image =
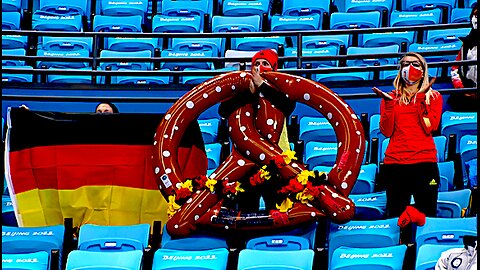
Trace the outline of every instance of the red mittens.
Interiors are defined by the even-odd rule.
[[[397,225],[402,228],[403,228],[412,222],[419,226],[423,226],[425,224],[426,218],[425,214],[416,209],[415,207],[411,206],[407,206],[405,211],[401,214],[398,220]]]

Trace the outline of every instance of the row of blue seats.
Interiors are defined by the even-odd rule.
[[[352,221],[342,225],[331,223],[325,235],[329,269],[338,269],[352,263],[356,265],[389,265],[393,269],[402,269],[407,248],[405,244],[400,242],[400,229],[397,225],[397,218],[369,221]],[[88,269],[100,266],[107,267],[125,267],[129,269],[140,269],[145,249],[149,242],[150,225],[146,224],[127,226],[98,226],[86,224],[80,227],[77,250],[67,251],[61,256],[68,256],[66,269]],[[268,236],[249,239],[238,255],[238,264],[234,268],[249,269],[254,266],[276,268],[281,266],[299,269],[313,269],[314,249],[318,247],[316,242],[317,226],[313,224],[281,235]],[[175,267],[200,267],[204,265],[209,269],[227,269],[229,259],[227,242],[221,238],[205,235],[195,235],[189,238],[173,240],[164,229],[162,237],[162,247],[155,251],[152,269],[169,269]],[[2,226],[2,267],[15,268],[15,258],[29,257],[32,252],[44,252],[41,256],[43,264],[40,269],[47,269],[49,254],[52,249],[57,249],[62,253],[64,233],[64,226],[58,226],[31,228],[19,228]],[[425,226],[416,228],[414,241],[416,245],[416,264],[434,264],[439,257],[439,250],[432,254],[424,254],[426,247],[437,246],[444,246],[443,250],[450,248],[461,246],[464,235],[476,235],[476,218],[427,218]],[[392,253],[379,260],[377,256]],[[351,256],[359,253],[371,256]]]

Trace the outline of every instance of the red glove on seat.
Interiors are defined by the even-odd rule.
[[[426,222],[426,218],[425,214],[416,209],[415,207],[411,206],[407,206],[405,211],[401,214],[398,220],[397,225],[402,228],[403,228],[412,222],[419,226],[423,226]]]

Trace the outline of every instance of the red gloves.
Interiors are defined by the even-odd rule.
[[[452,81],[454,88],[464,88],[464,86],[461,80],[462,79],[457,78],[459,79],[453,79],[452,77]]]
[[[425,214],[416,209],[415,207],[411,206],[407,206],[405,211],[401,214],[398,220],[397,225],[402,228],[403,228],[412,222],[419,226],[423,226],[426,222],[426,218]]]

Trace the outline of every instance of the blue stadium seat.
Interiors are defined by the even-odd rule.
[[[317,30],[321,29],[322,22],[321,20],[321,16],[317,14],[312,14],[308,16],[298,16],[280,15],[276,15],[272,16],[271,21],[271,31],[292,31],[299,30],[303,31],[312,30]]]
[[[221,156],[221,152],[222,146],[220,143],[206,143],[205,145],[205,149],[208,161],[208,169],[215,169],[220,165],[221,159],[220,161]]]
[[[60,251],[60,256],[59,260],[61,260],[63,246],[64,232],[65,230],[63,225],[55,225],[57,226],[34,227],[14,227],[2,226],[2,254],[20,254],[44,251],[50,254],[51,251],[55,249]]]
[[[380,122],[380,114],[376,113],[371,115],[369,121],[370,125],[369,126],[369,134],[370,142],[372,138],[378,138],[378,143],[379,148],[378,150],[380,151],[382,144],[383,140],[386,138],[380,130],[379,124]],[[376,153],[370,153],[371,156],[375,154]],[[395,74],[399,72],[395,70]]]
[[[452,9],[458,6],[457,1],[458,0],[441,0],[437,1],[421,0],[401,0],[402,2],[402,10],[417,11],[428,10],[426,11],[436,8],[438,9],[443,8],[447,8],[447,15],[450,15]],[[446,22],[450,22],[450,18],[446,17]]]
[[[441,126],[441,134],[449,138],[450,134],[456,134],[456,153],[460,153],[460,140],[462,136],[467,135],[477,135],[477,112],[457,112],[445,111],[442,113]]]
[[[469,8],[473,8],[473,5],[478,2],[476,1],[478,0],[464,0],[464,6]]]
[[[124,61],[120,62],[100,62],[100,69],[105,70],[107,66],[111,66],[112,70],[117,70],[121,68],[129,69],[134,70],[152,70],[152,63],[148,62],[129,62]],[[123,59],[126,57],[139,57],[144,58],[148,57],[148,58],[152,57],[151,51],[126,52],[120,52],[107,50],[103,50],[99,53],[101,58],[108,58]]]
[[[445,44],[452,43],[460,41],[459,37],[464,37],[468,35],[470,33],[471,29],[472,28],[460,28],[458,29],[449,29],[445,30],[443,29],[435,30],[431,30],[427,31],[427,33],[426,40],[427,44]]]
[[[162,249],[175,250],[197,251],[204,250],[228,249],[227,241],[223,238],[208,235],[204,234],[195,234],[188,236],[190,237],[172,239],[164,225],[162,232]]]
[[[149,1],[132,1],[128,2],[124,1],[100,0],[100,14],[110,16],[130,16],[139,15],[143,18],[145,17],[147,10],[147,6]]]
[[[237,58],[244,57],[249,59],[247,60],[246,61],[246,70],[250,70],[251,68],[251,59],[256,52],[252,51],[244,51],[232,50],[229,50],[225,51],[225,57],[226,59],[231,58]],[[225,62],[225,68],[234,68],[237,70],[241,69],[240,68],[239,62]]]
[[[304,141],[305,144],[311,141],[330,142],[337,142],[335,132],[332,126],[325,117],[320,117],[304,116],[300,118],[299,125],[299,139]]]
[[[203,18],[204,14],[208,14],[209,10],[209,4],[208,0],[188,1],[188,5],[187,2],[183,1],[167,0],[162,0],[162,10],[161,14],[168,16],[200,16],[203,25]]]
[[[39,48],[41,48],[46,51],[70,51],[87,50],[90,54],[92,51],[92,37],[52,37],[46,36],[42,38],[41,44],[39,44]]]
[[[143,253],[144,252],[137,250],[118,252],[99,252],[78,250],[74,250],[69,253],[66,266],[66,270],[87,270],[110,269],[118,269],[141,270]]]
[[[465,186],[469,185],[470,187],[477,186],[477,170],[476,166],[477,154],[477,135],[463,135],[460,140],[459,150],[461,159],[462,167],[464,182]]]
[[[314,255],[314,251],[309,249],[304,250],[284,251],[256,250],[248,249],[240,250],[238,261],[238,270],[256,269],[260,270],[273,269],[283,270],[304,269],[312,269]]]
[[[203,32],[202,24],[202,18],[199,16],[176,16],[158,15],[154,15],[152,22],[152,31],[162,33],[198,33]]]
[[[427,244],[421,245],[418,250],[418,253],[416,257],[415,270],[434,270],[437,262],[443,252],[453,248],[462,248],[463,245],[454,246],[450,245],[441,245]]]
[[[2,3],[2,13],[4,12],[19,11],[17,12],[21,11],[22,3],[22,1],[16,0],[3,0]]]
[[[452,245],[450,246],[463,245],[463,235],[477,235],[477,217],[457,218],[439,218],[427,217],[425,225],[417,228],[415,241],[417,245],[417,248],[425,244]]]
[[[470,23],[470,18],[471,8],[453,8],[451,14],[451,19],[450,17],[451,23],[462,23],[467,22],[465,23]]]
[[[26,36],[12,35],[2,35],[2,49],[19,49],[17,48],[27,49],[28,45],[28,37]]]
[[[318,48],[328,46],[334,46],[338,48],[343,45],[343,46],[347,47],[350,45],[349,40],[349,35],[315,35],[313,36],[304,36],[302,39],[302,44],[303,48],[311,49],[316,48]]]
[[[426,25],[439,24],[441,21],[441,15],[442,11],[439,9],[432,9],[434,10],[418,11],[395,11],[397,10],[392,11],[390,19],[390,26],[393,27],[405,26],[420,25]]]
[[[341,247],[338,248],[333,252],[332,257],[330,270],[342,270],[367,269],[378,270],[382,269],[389,270],[402,270],[404,260],[407,248],[407,245],[398,245],[396,246],[369,248],[363,248]]]
[[[2,225],[6,226],[10,226],[14,227],[18,226],[17,223],[13,206],[12,201],[9,195],[8,194],[6,195],[2,195]]]
[[[331,262],[333,257],[333,252],[342,246],[356,248],[373,248],[393,246],[399,245],[400,241],[400,228],[397,224],[398,218],[390,218],[392,219],[380,220],[351,221],[342,225],[333,223],[330,226],[328,238],[329,261]]]
[[[314,167],[318,165],[333,166],[335,162],[338,148],[337,143],[333,142],[322,142],[312,141],[305,144],[305,148],[304,163],[309,164],[310,167]]]
[[[212,20],[212,32],[256,32],[260,31],[260,16],[256,15],[250,16],[237,17],[221,16],[214,16]]]
[[[364,71],[362,72],[348,72],[334,73],[330,73],[316,74],[315,79],[317,81],[323,83],[329,82],[348,81],[365,81],[372,80],[373,78],[373,72],[368,71]]]
[[[301,237],[307,240],[308,244],[309,245],[304,247],[311,249],[313,250],[316,246],[316,238],[318,222],[313,222],[315,223],[309,223],[302,225],[296,227],[295,229],[282,232],[272,236],[273,237],[277,236],[277,235],[281,237],[284,236],[292,236]],[[261,207],[263,202],[263,207],[264,205],[264,201],[262,196],[260,202]]]
[[[47,76],[47,82],[50,83],[69,83],[90,84],[92,81],[92,77],[89,75],[76,75],[56,74],[50,74],[48,75]],[[90,67],[87,67],[83,68],[78,68],[75,70],[92,70],[92,68]],[[49,70],[60,70],[65,68],[49,68]]]
[[[380,27],[380,12],[376,11],[372,11],[370,12],[347,13],[337,12],[331,14],[330,21],[330,27],[333,31],[333,29],[348,29],[371,28],[376,28]]]
[[[142,251],[147,248],[148,244],[150,229],[150,224],[142,224],[122,226],[108,226],[88,224],[84,224],[80,228],[78,240],[78,249],[84,251],[107,252],[117,252],[137,250]]]
[[[346,0],[345,3],[345,12],[356,12],[375,11],[375,10],[380,12],[381,14],[381,20],[383,20],[383,15],[386,10],[386,15],[389,16],[391,12],[394,8],[394,0],[378,1],[364,1]],[[388,19],[387,22],[388,24]]]
[[[232,43],[233,43],[231,48],[235,50],[250,51],[258,51],[266,49],[273,49],[278,50],[279,46],[281,45],[285,47],[285,37],[280,37],[276,36],[274,37],[255,37],[235,38]]]
[[[304,16],[314,14],[319,14],[321,16],[321,21],[323,21],[323,17],[323,13],[329,13],[329,1],[304,0],[303,1],[291,0],[283,0],[283,4],[282,15],[297,16]]]
[[[14,12],[2,12],[2,30],[20,30],[21,15],[20,12],[12,11]]]
[[[357,180],[352,190],[351,189],[351,194],[366,194],[371,193],[374,191],[376,175],[377,173],[377,165],[372,163],[370,164],[365,164],[361,166],[359,174],[357,178]]]
[[[89,15],[88,4],[88,0],[71,0],[67,1],[59,0],[39,0],[39,10],[43,11],[57,14],[70,15],[79,15],[84,16]]]
[[[2,72],[2,82],[33,82],[33,75],[31,74],[8,74],[4,72]],[[34,68],[30,66],[8,66],[8,68],[15,69],[27,69],[31,70]]]
[[[16,56],[25,56],[26,54],[26,50],[22,48],[14,49],[3,49],[2,47],[2,57],[3,55]],[[2,66],[8,66],[6,67],[17,66],[21,66],[25,65],[25,61],[21,60],[8,60],[2,59]]]
[[[352,194],[348,196],[355,204],[355,213],[354,220],[383,220],[386,216],[386,194],[385,190],[380,192],[364,194]]]
[[[325,46],[325,47],[310,49],[306,48],[302,49],[302,56],[334,56],[339,54],[337,47],[333,46]],[[312,68],[329,67],[335,67],[338,65],[338,61],[332,60],[314,60],[302,59],[302,67],[305,68],[306,64],[311,64]],[[296,47],[292,48],[285,48],[285,56],[293,57],[297,57],[297,51]],[[297,61],[286,61],[284,65],[285,68],[292,68],[297,66]]]
[[[361,35],[363,40],[359,41],[359,46],[370,47],[381,47],[391,45],[395,45],[401,46],[401,43],[404,42],[407,44],[407,47],[414,42],[415,31],[410,31],[408,32],[395,32],[377,33],[365,34]]]
[[[420,53],[422,55],[429,52],[447,51],[441,55],[425,56],[424,58],[429,62],[436,62],[455,61],[456,56],[462,45],[462,42],[451,42],[453,43],[441,44],[433,44],[431,45],[414,43],[409,46],[409,51]]]
[[[168,76],[145,76],[138,75],[134,76],[112,76],[112,83],[117,84],[125,84],[146,85],[154,85],[169,84],[170,82],[170,77]],[[121,68],[117,71],[126,71],[129,69],[125,69]],[[161,71],[168,71],[170,70],[164,69],[160,70]]]
[[[235,16],[233,17],[242,16],[246,16],[257,15],[261,16],[265,13],[270,14],[270,0],[224,0],[222,6],[222,12],[223,16]]]
[[[452,161],[447,161],[443,162],[439,162],[438,164],[440,175],[440,180],[439,191],[449,191],[454,189],[453,179],[454,177],[454,162]]]
[[[218,118],[209,118],[207,119],[199,119],[198,121],[202,135],[204,143],[209,144],[207,143],[212,143],[217,142],[218,129],[220,124],[220,119]]]
[[[43,31],[56,31],[75,32],[79,32],[83,31],[82,20],[82,15],[61,15],[44,11],[37,11],[33,14],[32,23],[32,30]]]
[[[161,248],[156,251],[154,255],[152,270],[173,270],[186,269],[199,270],[203,269],[220,270],[227,269],[228,255],[229,251],[225,248],[221,248],[205,250],[176,250]]]
[[[213,78],[214,76],[191,75],[190,75],[188,76],[181,76],[180,81],[180,83],[185,84],[196,85],[200,84],[209,79]],[[238,70],[232,67],[216,69],[214,70],[218,71],[222,71],[227,72],[235,71]],[[192,71],[196,70],[197,71],[201,71],[205,69],[185,68],[184,71]]]
[[[9,270],[17,270],[21,269],[30,270],[45,270],[49,269],[49,254],[44,251],[38,251],[40,252],[17,254],[2,254],[2,269]]]
[[[464,190],[447,191],[438,193],[437,210],[437,217],[452,218],[458,218],[465,217],[468,213],[470,204],[471,194],[471,189],[462,189]]]
[[[155,48],[158,48],[158,38],[128,38],[115,37],[111,38],[106,38],[105,47],[106,49],[114,51],[130,52],[135,51],[139,51],[148,50],[154,53]]]
[[[254,238],[247,241],[246,246],[247,249],[258,250],[283,251],[287,251],[300,250],[310,249],[309,241],[305,238],[300,236],[284,235],[273,235],[271,236],[266,236]]]
[[[220,51],[222,44],[222,38],[172,38],[172,49],[176,51],[203,51],[208,50],[212,51],[214,57],[223,56],[224,51]]]
[[[443,162],[446,160],[447,142],[447,137],[443,135],[438,135],[440,136],[435,136],[433,137],[435,145],[437,150],[437,154],[438,160],[439,162]]]
[[[94,32],[142,32],[142,17],[138,15],[130,16],[124,16],[120,19],[117,17],[113,16],[99,15],[95,15],[93,22],[93,28]]]
[[[377,54],[399,53],[399,45],[389,45],[391,46],[376,47],[372,48],[364,47],[349,47],[347,50],[347,55],[366,54],[370,54],[374,55]],[[377,57],[379,58],[373,58],[357,59],[347,60],[347,66],[359,66],[390,65],[397,64],[398,60],[396,57],[391,57],[383,58]]]
[[[37,61],[37,67],[41,68],[44,64],[48,68],[54,67],[55,68],[73,68],[75,69],[80,68],[84,68],[90,66],[89,62],[67,62],[63,59],[58,60],[49,60]],[[74,58],[78,57],[81,58],[85,57],[89,57],[89,51],[85,50],[69,51],[58,51],[38,49],[37,52],[37,56],[56,57],[67,57]]]
[[[159,66],[163,69],[167,69],[172,70],[176,67],[179,67],[180,70],[184,70],[186,68],[202,69],[206,70],[210,70],[214,68],[212,62],[162,62]],[[161,51],[161,57],[168,58],[186,57],[187,58],[197,58],[212,57],[213,55],[212,51],[195,51],[191,52],[179,51],[169,49]]]

